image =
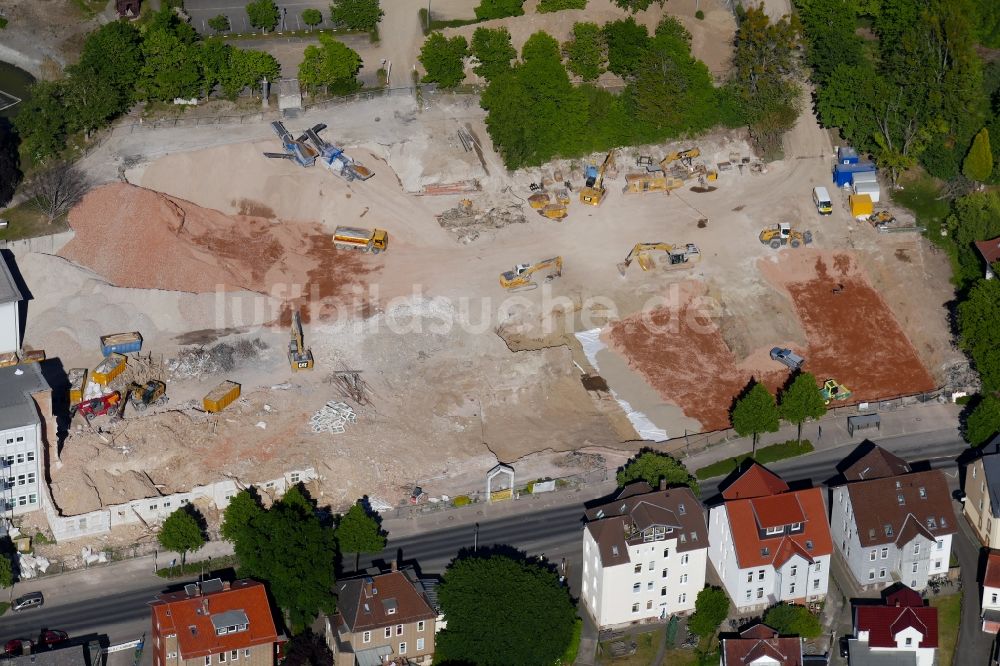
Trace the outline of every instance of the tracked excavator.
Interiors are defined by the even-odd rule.
[[[587,185],[581,189],[579,197],[581,202],[593,206],[599,206],[602,202],[606,191],[603,183],[606,172],[614,163],[614,150],[609,152],[601,166],[593,183]]]
[[[539,274],[545,282],[549,282],[561,276],[563,261],[561,255],[531,264],[518,264],[511,270],[500,274],[499,282],[503,288],[513,292],[531,290],[537,288],[538,284],[534,281],[535,274]]]
[[[667,260],[660,265],[663,270],[672,270],[689,268],[700,260],[701,254],[697,246],[691,243],[680,245],[659,242],[655,243],[637,243],[622,262],[616,265],[621,276],[625,277],[627,269],[634,259],[643,271],[649,271],[655,269],[657,265],[653,258],[652,253],[662,252],[666,254]]]

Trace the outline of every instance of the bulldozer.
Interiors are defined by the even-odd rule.
[[[535,274],[545,271],[544,281],[549,282],[561,276],[563,261],[561,255],[531,264],[518,264],[511,270],[500,274],[499,282],[502,287],[510,291],[522,291],[533,290],[539,286],[533,279]]]
[[[835,379],[829,378],[824,382],[823,386],[819,389],[825,405],[829,405],[831,401],[842,401],[847,399],[852,395],[852,391],[845,386],[837,382]]]
[[[780,223],[766,228],[761,231],[759,237],[760,242],[765,245],[769,245],[772,249],[777,249],[786,244],[794,248],[798,248],[802,245],[809,245],[812,241],[812,235],[811,231],[802,232],[791,228],[790,224],[786,223]]]
[[[685,150],[671,152],[660,161],[661,168],[665,171],[670,164],[676,161],[680,160],[683,165],[690,168],[694,159],[700,156],[700,149],[696,147]]]
[[[642,271],[649,271],[655,269],[657,265],[652,256],[652,252],[665,252],[667,260],[659,265],[664,270],[673,270],[690,268],[701,259],[701,253],[697,246],[691,243],[683,245],[675,245],[660,242],[656,243],[637,243],[626,256],[625,260],[617,265],[620,276],[625,277],[627,269],[633,260],[637,261]]]
[[[128,400],[137,411],[141,412],[146,410],[149,406],[166,404],[168,400],[166,393],[166,386],[164,382],[159,380],[149,380],[144,384],[140,384],[136,382],[132,382],[127,389]]]
[[[599,206],[602,202],[606,191],[603,183],[605,175],[608,169],[612,167],[614,163],[614,149],[607,154],[592,184],[589,184],[580,190],[579,200],[583,203],[594,206]]]
[[[292,315],[291,332],[291,337],[289,345],[288,355],[290,366],[293,371],[314,369],[314,359],[310,348],[304,348],[303,332],[299,310],[295,310]]]

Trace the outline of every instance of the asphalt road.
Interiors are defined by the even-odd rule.
[[[566,558],[574,593],[578,590],[583,501],[594,499],[582,492],[566,495],[566,505],[480,522],[477,532],[474,513],[455,511],[455,526],[393,539],[390,532],[390,547],[380,555],[362,559],[361,568],[368,567],[373,560],[385,562],[398,558],[400,562],[418,561],[424,574],[439,574],[462,548],[485,547],[496,544],[509,544],[534,556],[543,555],[556,564]],[[148,602],[164,587],[164,582],[149,575],[117,578],[100,590],[88,589],[70,599],[48,597],[44,608],[5,616],[0,623],[0,642],[15,638],[36,636],[43,627],[66,630],[72,636],[94,633],[107,634],[113,643],[137,638],[149,628]],[[926,435],[891,438],[879,442],[908,460],[930,460],[935,467],[953,468],[955,458],[966,446],[950,432]],[[809,456],[775,464],[770,467],[788,480],[812,479],[819,485],[836,475],[835,466],[856,444],[818,451]],[[702,495],[707,498],[716,495],[720,479],[702,483]],[[967,589],[974,588],[975,572],[966,579]]]

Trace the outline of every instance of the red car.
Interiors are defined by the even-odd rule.
[[[5,655],[11,657],[20,656],[30,651],[34,646],[34,642],[28,639],[13,639],[5,642]]]
[[[64,641],[68,640],[68,635],[65,631],[55,630],[44,630],[40,638],[42,643],[47,646],[51,646]]]

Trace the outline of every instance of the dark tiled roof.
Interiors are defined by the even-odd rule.
[[[399,624],[406,624],[436,618],[437,613],[419,586],[402,571],[396,571],[376,575],[344,580],[337,582],[338,607],[344,622],[352,633]]]
[[[926,648],[936,648],[938,644],[938,616],[936,607],[925,606],[921,596],[907,587],[898,592],[886,596],[884,605],[863,605],[855,606],[855,632],[865,631],[869,632],[869,646],[876,648],[895,648],[897,644],[895,638],[898,633],[910,627],[914,628],[924,636],[917,647]]]
[[[987,263],[992,264],[1000,260],[1000,237],[988,240],[974,242],[977,248]]]
[[[867,480],[907,474],[912,471],[910,466],[907,462],[882,448],[874,445],[871,450],[844,471],[844,477],[849,481]]]
[[[741,499],[774,495],[786,491],[790,488],[779,476],[757,463],[754,463],[749,467],[723,491],[722,495],[725,500]]]
[[[0,430],[31,425],[40,423],[37,405],[30,395],[51,389],[42,374],[38,362],[20,365],[0,368]]]
[[[861,546],[866,547],[892,543],[902,545],[913,539],[918,533],[933,541],[936,537],[956,533],[957,524],[949,490],[943,472],[939,470],[929,470],[896,476],[849,483],[847,488],[854,511],[854,517]]]
[[[758,624],[741,632],[739,638],[724,638],[722,649],[724,666],[746,666],[763,657],[777,662],[779,666],[802,666],[802,640],[797,637],[780,637],[774,629],[763,624]]]

